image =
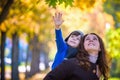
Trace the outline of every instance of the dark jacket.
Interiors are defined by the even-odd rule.
[[[95,71],[96,73],[96,64],[92,63],[90,63],[91,65],[90,69],[87,71],[82,68],[79,64],[78,60],[76,58],[72,58],[72,59],[65,60],[57,67],[53,70],[48,73],[43,80],[99,80],[99,79],[96,74]]]

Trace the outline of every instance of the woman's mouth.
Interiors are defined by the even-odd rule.
[[[92,43],[87,44],[89,45],[92,46],[90,45],[94,46],[96,45]]]

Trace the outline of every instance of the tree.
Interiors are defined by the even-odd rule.
[[[51,16],[51,15],[47,9],[49,7],[46,7],[43,1],[42,1],[38,3],[33,3],[33,1],[31,0],[31,1],[27,3],[28,2],[20,1],[15,1],[13,6],[12,7],[10,11],[11,12],[8,16],[6,22],[5,20],[4,25],[7,25],[3,27],[8,29],[7,32],[9,36],[13,36],[14,37],[13,35],[18,34],[15,36],[19,37],[20,34],[26,33],[30,35],[29,37],[30,37],[28,41],[28,44],[31,38],[31,41],[33,37],[33,43],[36,43],[29,46],[31,46],[35,49],[32,49],[33,57],[35,54],[35,58],[32,59],[31,71],[30,71],[32,75],[31,76],[40,70],[37,69],[40,67],[37,65],[34,67],[33,67],[35,64],[39,64],[39,56],[38,56],[40,52],[39,49],[40,48],[42,47],[38,47],[35,45],[38,44],[40,46],[39,43],[45,43],[50,40],[50,36],[49,36],[51,31],[50,28],[51,28],[50,24],[50,20],[51,21],[49,16]],[[16,66],[20,64],[18,64],[16,65],[14,64],[11,66],[15,68],[14,70],[19,66]],[[14,60],[17,58],[13,59],[13,63],[14,62],[18,63],[17,60]],[[34,40],[34,36],[36,38],[35,36],[37,36],[37,41]],[[13,55],[14,58],[14,55],[18,55],[18,52],[17,54],[15,50],[15,53]],[[14,77],[15,75],[17,76],[18,74],[15,74],[13,70]],[[12,45],[17,45],[16,43]],[[14,47],[12,48],[16,48],[18,47]],[[47,29],[44,28],[47,27]],[[46,38],[47,36],[47,40]],[[37,54],[37,58],[36,56]],[[37,70],[35,70],[36,68]],[[19,4],[20,3],[22,4]],[[34,4],[31,4],[32,3]],[[24,5],[25,4],[27,5]],[[37,5],[38,4],[40,5]]]
[[[30,0],[26,1],[22,0],[15,0],[10,10],[10,12],[7,16],[7,17],[3,23],[2,21],[2,31],[3,31],[7,32],[7,36],[11,37],[12,38],[14,34],[18,39],[20,35],[25,33],[26,34],[28,35],[29,39],[28,38],[28,43],[31,43],[30,41],[32,41],[32,43],[35,43],[35,44],[30,45],[32,44],[29,44],[30,49],[34,52],[32,52],[35,58],[36,54],[37,56],[34,60],[34,57],[31,66],[33,66],[36,64],[40,64],[39,63],[39,49],[41,53],[42,52],[46,52],[47,55],[49,53],[49,49],[51,46],[50,42],[53,42],[54,40],[54,30],[53,26],[54,26],[52,22],[51,12],[54,13],[52,8],[46,5],[44,0]],[[70,32],[70,30],[76,29],[80,29],[83,25],[87,26],[83,29],[89,28],[87,22],[90,18],[85,18],[86,15],[82,15],[85,14],[82,12],[87,11],[90,11],[96,4],[96,0],[92,0],[94,1],[92,3],[91,0],[75,0],[75,2],[72,0],[46,0],[47,4],[49,4],[53,7],[58,7],[58,5],[65,5],[66,7],[70,5],[70,6],[75,7],[72,9],[73,13],[69,12],[66,14],[72,14],[77,17],[72,17],[71,16],[71,22],[68,21],[68,23],[71,23],[73,24],[71,28],[67,28],[70,26],[68,24],[62,26],[66,26],[64,28],[65,32],[62,34]],[[37,67],[31,67],[32,68],[30,72],[33,72],[30,74],[36,74],[37,70],[38,70],[38,65],[37,66]],[[76,14],[80,15],[80,20],[78,20],[78,18],[75,14],[77,11],[78,13]],[[17,51],[14,52],[16,53],[12,56],[17,55],[18,55]],[[49,48],[46,47],[43,50],[44,46],[49,46]],[[17,66],[14,65],[15,69],[19,66]],[[95,20],[99,18],[97,15],[98,18],[94,17]],[[33,68],[37,68],[36,69],[35,72]],[[16,43],[12,45],[17,45],[17,43]],[[37,44],[39,45],[38,47],[35,45]],[[77,7],[78,7],[78,9],[74,8]],[[36,42],[33,41],[37,40]],[[102,13],[99,14],[102,15]],[[102,17],[101,21],[103,19]],[[99,22],[100,21],[96,22],[99,23]],[[91,24],[91,25],[95,26],[92,24]],[[33,46],[34,48],[34,49],[32,48]],[[76,12],[74,12],[75,11],[76,9]],[[14,62],[15,58],[13,61]],[[81,12],[79,12],[80,10]],[[74,24],[73,23],[74,20]],[[92,23],[91,21],[90,23]],[[74,25],[75,23],[76,25]],[[77,27],[75,26],[77,25]],[[37,39],[36,37],[37,35]],[[18,63],[17,65],[19,65]],[[94,16],[94,13],[93,14]],[[72,19],[73,18],[73,21]],[[76,27],[73,27],[74,26]],[[17,63],[17,60],[16,61]]]
[[[18,72],[19,74],[18,69],[18,57],[19,53],[18,46],[19,39],[17,33],[14,33],[12,37],[12,45],[13,43],[12,48],[12,73],[11,71],[12,75],[12,80],[19,80],[19,77]]]
[[[65,4],[65,7],[71,6],[72,7],[77,7],[81,9],[82,10],[88,9],[94,7],[95,3],[98,1],[95,0],[45,0],[48,5],[54,8],[56,8],[58,5]],[[101,0],[103,1],[105,0]]]
[[[120,1],[118,0],[106,0],[104,4],[104,9],[106,13],[107,11],[107,13],[112,15],[115,23],[114,27],[115,25],[115,29],[109,29],[106,34],[106,39],[108,43],[107,44],[108,53],[111,54],[112,58],[113,58],[111,72],[111,76],[114,77],[120,77],[119,74],[120,76],[120,69],[118,67],[120,66],[119,62],[120,54],[119,56],[120,50],[120,45],[119,47],[120,43],[119,45],[120,36],[119,38],[120,32],[120,7],[119,9],[120,5]]]
[[[2,0],[0,2],[0,9],[2,9],[2,11],[0,13],[0,30],[1,28],[1,23],[5,20],[10,8],[13,3],[13,0],[2,1]],[[4,80],[5,80],[5,75],[4,77],[5,73],[5,69],[4,58],[4,52],[5,48],[4,50],[5,46],[6,34],[6,32],[2,31],[1,32],[1,38],[2,36],[1,41],[1,79]]]
[[[120,77],[119,74],[120,76],[120,68],[119,70],[120,65],[119,60],[120,62],[119,58],[120,60],[120,45],[119,47],[120,43],[119,40],[120,42],[120,35],[119,37],[120,33],[120,28],[116,28],[118,29],[109,29],[106,34],[107,44],[107,49],[108,53],[112,56],[113,60],[112,62],[111,75],[113,77]]]
[[[104,4],[104,10],[108,13],[112,15],[115,21],[115,26],[116,28],[120,27],[120,7],[119,9],[120,5],[120,1],[118,0],[106,0]]]

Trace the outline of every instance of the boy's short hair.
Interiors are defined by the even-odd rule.
[[[84,36],[83,32],[79,31],[80,30],[76,30],[72,32],[68,35],[69,36],[65,38],[66,43],[68,39],[71,35],[75,35],[78,36],[79,35]]]

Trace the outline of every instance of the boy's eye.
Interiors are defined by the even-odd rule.
[[[74,35],[71,35],[72,38]]]
[[[75,35],[71,35],[72,38],[76,36]]]
[[[86,40],[91,40],[88,38],[86,38]]]
[[[80,40],[80,38],[77,38],[77,40]]]

